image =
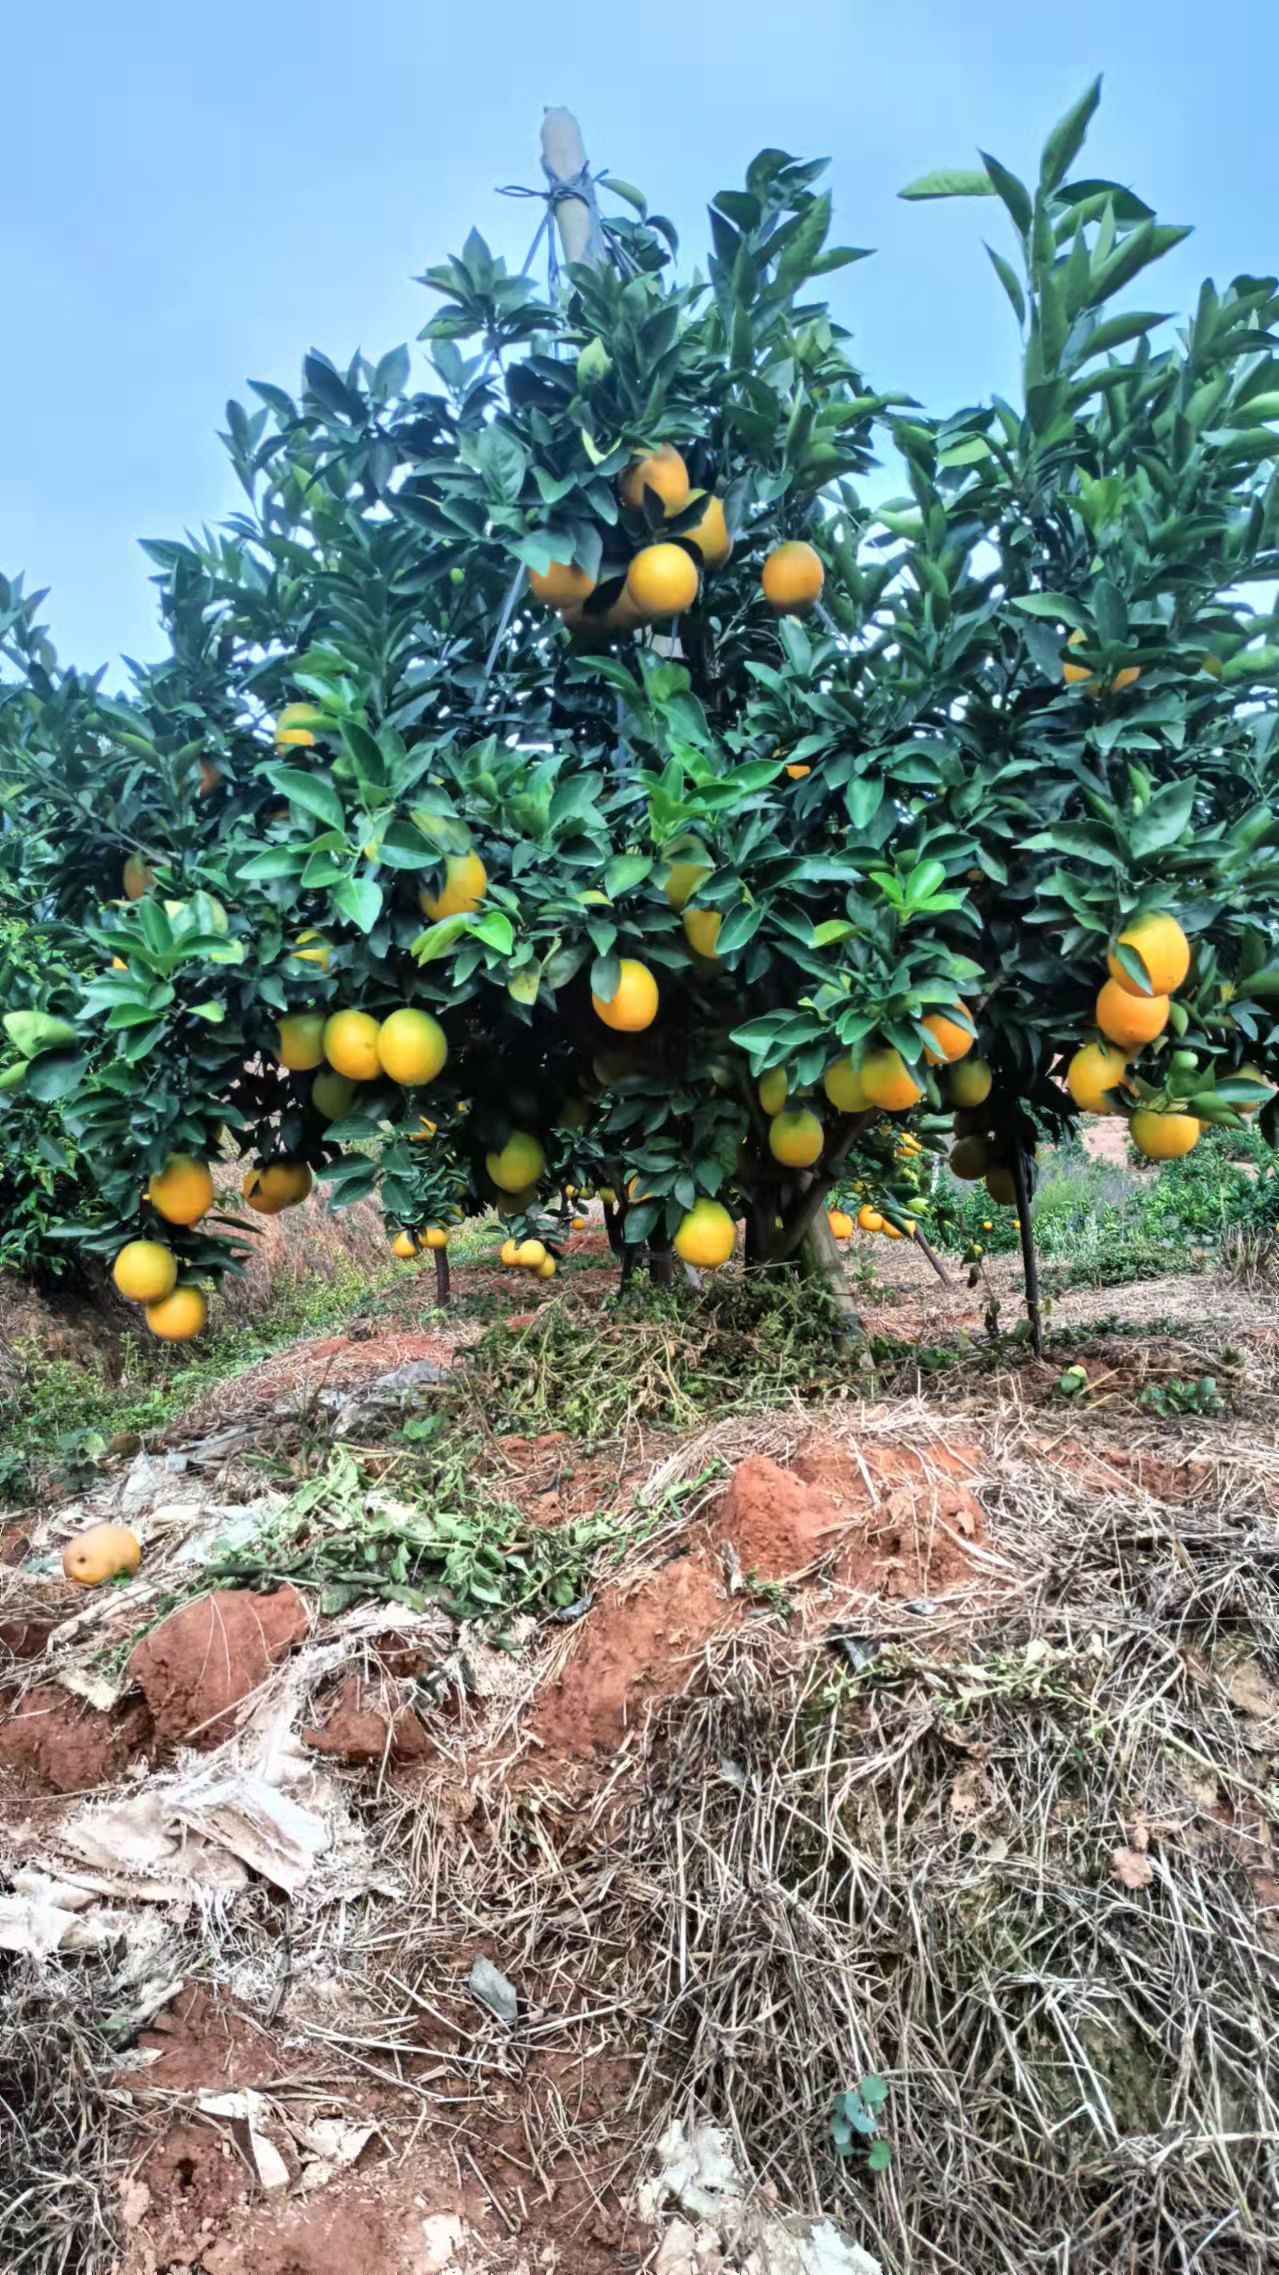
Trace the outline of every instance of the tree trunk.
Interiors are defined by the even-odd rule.
[[[836,1308],[841,1334],[850,1337],[860,1337],[864,1331],[846,1280],[843,1257],[830,1227],[826,1211],[823,1205],[817,1210],[807,1228],[798,1255],[799,1269],[805,1278],[821,1282]]]
[[[672,1246],[650,1241],[647,1245],[648,1271],[652,1284],[666,1288],[672,1288],[676,1285],[675,1256]]]
[[[1037,1261],[1030,1211],[1030,1198],[1024,1151],[1019,1142],[1014,1148],[1012,1161],[1025,1287],[1026,1306],[1033,1351],[1037,1357],[1043,1356],[1043,1334]]]
[[[448,1308],[450,1300],[450,1276],[447,1250],[438,1247],[434,1252],[437,1301],[438,1307],[444,1309]]]

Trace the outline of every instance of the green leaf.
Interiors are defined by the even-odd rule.
[[[5,1032],[18,1051],[26,1058],[31,1058],[44,1051],[75,1043],[78,1039],[78,1032],[74,1024],[66,1020],[34,1010],[21,1010],[5,1014],[2,1021]]]
[[[892,2156],[890,2145],[882,2139],[877,2139],[871,2143],[867,2151],[866,2164],[868,2170],[877,2173],[887,2170],[891,2164]]]
[[[268,848],[240,863],[236,871],[237,877],[243,880],[255,880],[268,881],[295,874],[304,865],[305,849],[280,846]]]
[[[1044,192],[1052,192],[1058,188],[1083,145],[1088,127],[1100,100],[1102,80],[1099,75],[1053,129],[1045,145],[1041,161],[1040,182]]]
[[[944,198],[995,195],[995,187],[988,173],[977,169],[943,169],[921,176],[898,192],[898,198],[915,201]]]
[[[1143,858],[1172,846],[1180,840],[1190,824],[1197,784],[1193,780],[1170,783],[1154,794],[1144,812],[1135,818],[1130,827],[1130,835],[1134,856]]]
[[[53,1102],[68,1095],[77,1088],[87,1066],[87,1060],[83,1052],[57,1051],[42,1055],[29,1063],[23,1087],[29,1095],[42,1102]]]
[[[1025,185],[998,161],[984,151],[979,153],[992,186],[1003,202],[1020,234],[1025,238],[1030,233],[1033,217],[1033,208],[1030,194]]]
[[[652,871],[651,857],[634,853],[618,855],[606,865],[603,878],[604,891],[610,899],[620,898],[648,878]]]
[[[333,786],[324,778],[284,766],[268,765],[264,770],[267,778],[291,805],[309,813],[329,827],[346,833],[346,815],[341,800]]]
[[[373,879],[344,877],[332,890],[333,902],[338,911],[366,935],[372,930],[382,911],[383,903],[382,889]]]
[[[1022,286],[1010,263],[987,242],[985,248],[1008,297],[1020,324],[1024,325],[1026,320],[1026,306]]]
[[[1043,592],[1015,596],[1011,604],[1022,612],[1041,618],[1065,621],[1073,629],[1088,630],[1087,620],[1078,604],[1067,595],[1056,592]]]

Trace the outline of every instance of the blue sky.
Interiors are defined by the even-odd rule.
[[[978,143],[1024,173],[1052,122],[1099,69],[1106,96],[1089,145],[1090,169],[1127,179],[1169,220],[1196,222],[1196,234],[1141,291],[1142,305],[1184,308],[1201,275],[1273,270],[1279,258],[1272,167],[1279,11],[1255,3],[1234,15],[1238,36],[1219,37],[1189,0],[1077,0],[1068,12],[997,0],[958,10],[952,0],[814,0],[790,9],[753,0],[691,0],[678,11],[441,0],[200,0],[180,9],[170,0],[49,0],[15,12],[4,28],[7,192],[0,215],[0,257],[7,352],[0,369],[0,568],[54,588],[45,613],[63,657],[87,665],[156,650],[155,610],[138,537],[174,534],[231,511],[238,498],[216,438],[226,399],[254,376],[293,385],[305,349],[378,352],[417,333],[430,303],[410,277],[457,245],[473,222],[519,265],[534,209],[496,195],[497,184],[535,181],[541,107],[564,102],[579,112],[591,161],[638,183],[677,222],[688,259],[705,244],[704,204],[766,143],[831,158],[838,237],[879,251],[831,283],[873,385],[907,387],[938,410],[1014,384],[1016,335],[980,242],[1000,231],[993,205],[900,205],[896,189],[933,165],[971,163]]]

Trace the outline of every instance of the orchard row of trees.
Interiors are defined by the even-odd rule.
[[[426,277],[425,357],[305,358],[300,394],[258,383],[225,422],[244,507],[212,537],[150,543],[167,649],[120,693],[58,662],[20,580],[0,588],[0,767],[4,890],[40,943],[7,974],[0,1189],[14,1191],[46,1140],[76,1162],[80,1196],[64,1231],[83,1252],[163,1249],[124,1275],[176,1334],[203,1316],[186,1291],[224,1271],[247,1235],[207,1197],[203,1167],[240,1152],[249,1209],[285,1205],[319,1176],[339,1202],[379,1188],[389,1220],[412,1235],[499,1203],[514,1242],[551,1239],[577,1188],[608,1186],[627,1245],[714,1263],[741,1232],[750,1262],[822,1264],[828,1198],[861,1182],[895,1227],[919,1215],[919,1178],[884,1122],[957,1112],[962,1158],[1005,1206],[1024,1196],[1034,1144],[1086,1108],[1127,1113],[1155,1156],[1271,1099],[1279,1071],[1279,740],[1272,581],[1279,573],[1279,295],[1272,277],[1205,285],[1184,325],[1132,303],[1129,291],[1183,238],[1127,187],[1076,170],[1097,88],[1052,133],[1030,184],[995,162],[913,183],[906,197],[972,196],[1000,212],[1008,250],[990,256],[1023,345],[1021,394],[941,415],[867,378],[820,291],[860,250],[834,244],[821,167],[767,150],[712,204],[706,269],[682,275],[672,228],[623,183],[600,259],[573,263],[550,299],[476,237]],[[901,495],[872,506],[862,480],[879,458],[900,467]]]

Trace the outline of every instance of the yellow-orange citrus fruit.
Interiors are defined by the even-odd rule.
[[[872,1103],[863,1083],[862,1070],[854,1067],[850,1055],[846,1054],[830,1062],[823,1075],[823,1088],[828,1101],[843,1113],[866,1112]]]
[[[324,1120],[331,1121],[343,1119],[350,1110],[356,1095],[357,1085],[349,1078],[326,1066],[317,1073],[311,1087],[311,1105]]]
[[[993,1073],[989,1064],[980,1058],[970,1058],[964,1063],[956,1064],[946,1078],[945,1086],[948,1099],[955,1106],[962,1109],[970,1109],[980,1106],[989,1097],[993,1083]]]
[[[633,958],[620,958],[618,985],[613,997],[607,1001],[592,991],[592,1003],[597,1016],[611,1029],[622,1032],[639,1032],[652,1024],[658,1010],[659,994],[654,974],[643,963]]]
[[[306,701],[298,701],[287,705],[281,710],[276,723],[277,731],[299,728],[322,728],[325,724],[325,714],[316,704]]]
[[[808,776],[812,770],[808,763],[787,763],[783,771],[790,780],[799,780]]]
[[[102,1522],[85,1529],[65,1545],[62,1557],[62,1570],[68,1579],[81,1585],[94,1586],[138,1570],[142,1557],[141,1545],[135,1533],[129,1527]]]
[[[574,1216],[571,1220],[571,1229],[574,1231],[581,1231],[586,1229],[588,1220],[582,1216]]]
[[[517,1259],[517,1244],[513,1238],[509,1238],[503,1243],[500,1253],[500,1261],[507,1266],[514,1266]]]
[[[1016,1206],[1016,1188],[1012,1170],[1004,1164],[996,1164],[987,1171],[985,1178],[986,1189],[991,1199],[1001,1206]]]
[[[673,445],[664,443],[651,453],[640,455],[621,477],[619,484],[620,495],[626,504],[637,509],[643,506],[645,489],[653,490],[661,500],[666,519],[683,510],[690,498],[690,483],[685,460]]]
[[[285,1018],[278,1023],[278,1053],[280,1064],[290,1071],[310,1071],[322,1065],[324,1058],[324,1037],[325,1017],[323,1013],[298,1013]]]
[[[951,1063],[960,1060],[974,1048],[975,1037],[967,1028],[937,1011],[926,1016],[921,1022],[934,1039],[935,1048],[925,1047],[924,1057],[927,1064]],[[956,1007],[966,1011],[966,1007],[956,999]]]
[[[891,1240],[897,1240],[903,1237],[902,1229],[885,1218],[883,1225],[884,1236]]]
[[[437,1251],[447,1248],[450,1235],[445,1227],[430,1225],[425,1228],[422,1237],[427,1250]]]
[[[713,572],[723,567],[731,556],[732,540],[728,531],[722,500],[716,495],[707,496],[703,491],[690,491],[688,503],[692,505],[706,498],[699,520],[681,532],[684,541],[696,546],[706,570]]]
[[[213,1200],[213,1180],[208,1165],[186,1154],[174,1154],[165,1164],[163,1170],[150,1179],[148,1197],[153,1208],[168,1221],[189,1226],[206,1213]]]
[[[786,1071],[780,1067],[769,1070],[760,1077],[757,1086],[757,1094],[760,1105],[764,1112],[771,1116],[779,1112],[784,1105],[788,1094],[789,1083]]]
[[[382,1069],[378,1053],[379,1022],[369,1014],[353,1009],[335,1012],[326,1022],[323,1037],[325,1054],[330,1064],[338,1073],[356,1081],[373,1081]]]
[[[880,1211],[865,1203],[858,1211],[857,1220],[859,1228],[866,1233],[877,1233],[882,1231],[885,1221]]]
[[[829,1209],[827,1215],[829,1228],[835,1239],[848,1239],[854,1231],[853,1218],[841,1209]]]
[[[1074,1055],[1066,1071],[1066,1085],[1073,1100],[1082,1110],[1102,1116],[1116,1111],[1107,1101],[1105,1093],[1121,1083],[1127,1068],[1127,1060],[1123,1050],[1096,1043],[1083,1045]]]
[[[441,892],[433,894],[424,888],[419,892],[419,903],[424,913],[433,921],[438,922],[449,916],[475,913],[487,889],[488,875],[484,862],[473,849],[463,854],[447,856],[445,863],[445,882]]]
[[[1063,662],[1062,669],[1063,679],[1066,684],[1082,684],[1092,686],[1096,684],[1094,677],[1088,666],[1074,663],[1067,658]],[[1069,634],[1068,647],[1076,647],[1084,643],[1086,636],[1082,630],[1076,629]]]
[[[1111,680],[1111,692],[1122,692],[1139,681],[1142,675],[1141,667],[1130,666],[1121,668]]]
[[[989,1162],[989,1149],[984,1138],[975,1135],[960,1138],[951,1150],[949,1163],[954,1175],[964,1181],[974,1181],[985,1175]]]
[[[716,945],[723,921],[721,913],[712,909],[685,909],[682,920],[684,931],[690,947],[698,954],[709,960],[717,960]]]
[[[122,890],[127,899],[135,901],[147,895],[153,890],[155,882],[154,871],[140,854],[134,853],[129,856],[124,864],[122,874]]]
[[[542,1279],[548,1279],[554,1276],[557,1269],[556,1262],[553,1256],[547,1254],[536,1268],[537,1276]]]
[[[297,727],[277,727],[273,738],[277,748],[284,749],[314,747],[316,737],[308,727]]]
[[[904,1111],[917,1103],[923,1095],[922,1087],[915,1081],[898,1050],[889,1046],[866,1053],[861,1070],[862,1086],[868,1103],[887,1111]]]
[[[1110,975],[1119,988],[1139,998],[1172,994],[1182,985],[1189,971],[1191,956],[1189,942],[1176,919],[1165,913],[1151,912],[1133,919],[1119,932],[1114,946],[1108,951],[1107,962]],[[1126,972],[1116,952],[1120,945],[1134,950],[1144,965],[1150,981],[1149,989],[1144,988]]]
[[[552,563],[546,572],[529,569],[529,585],[536,597],[546,605],[558,610],[580,605],[595,591],[596,579],[574,564]]]
[[[802,541],[790,541],[775,548],[765,560],[761,574],[761,584],[766,601],[777,614],[802,613],[811,608],[820,596],[824,581],[824,568],[820,557],[811,545]]]
[[[681,613],[692,605],[697,595],[699,579],[697,567],[689,553],[676,543],[660,542],[642,548],[633,558],[628,569],[625,591],[631,606],[647,618],[663,618]]]
[[[166,1297],[146,1306],[144,1316],[149,1330],[160,1339],[180,1341],[192,1339],[202,1331],[207,1321],[207,1302],[201,1288],[182,1282]]]
[[[405,1087],[416,1087],[430,1082],[442,1069],[448,1057],[447,1042],[439,1022],[429,1013],[410,1007],[403,1007],[393,1012],[381,1023],[377,1037],[377,1054],[382,1070],[393,1080]]]
[[[512,1130],[503,1148],[486,1153],[486,1168],[492,1183],[505,1193],[519,1193],[536,1184],[546,1166],[543,1146],[533,1134]]]
[[[402,1260],[409,1260],[418,1253],[418,1242],[414,1235],[402,1228],[393,1238],[390,1245],[393,1255]]]
[[[721,1203],[706,1197],[698,1198],[681,1220],[674,1237],[674,1248],[683,1261],[694,1268],[713,1269],[727,1263],[733,1252],[736,1235],[735,1223],[729,1211]]]
[[[308,961],[324,971],[329,969],[331,954],[329,945],[315,929],[306,929],[299,934],[291,952],[296,960]]]
[[[110,968],[114,970],[128,970],[127,961],[119,957],[113,956],[111,960],[111,964]]]
[[[1098,993],[1095,1012],[1097,1024],[1109,1041],[1130,1050],[1150,1042],[1163,1032],[1168,1020],[1170,1007],[1168,995],[1140,996],[1130,993],[1113,979],[1108,979]]]
[[[769,1148],[775,1159],[789,1167],[809,1167],[819,1158],[824,1144],[823,1124],[815,1113],[806,1109],[784,1110],[771,1119],[769,1129]]]
[[[1128,1128],[1133,1144],[1148,1160],[1163,1161],[1181,1158],[1197,1145],[1203,1127],[1197,1118],[1186,1113],[1164,1112],[1142,1108],[1133,1114]]]
[[[244,1199],[259,1213],[273,1215],[302,1202],[312,1189],[312,1171],[306,1162],[285,1157],[278,1158],[246,1170],[242,1185]]]
[[[666,899],[673,908],[681,910],[712,872],[712,864],[704,849],[698,844],[688,843],[671,857],[664,887]]]
[[[546,1250],[543,1243],[535,1238],[528,1238],[518,1244],[515,1251],[515,1262],[522,1267],[532,1269],[539,1267],[546,1259]]]
[[[117,1291],[130,1302],[145,1303],[160,1300],[172,1292],[177,1280],[177,1259],[164,1243],[148,1240],[135,1240],[126,1244],[115,1257],[112,1274]]]

